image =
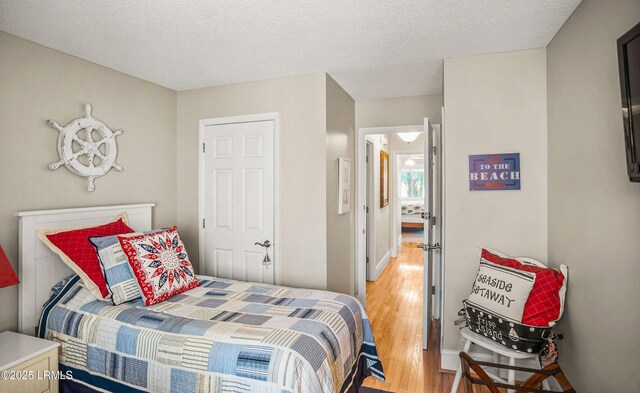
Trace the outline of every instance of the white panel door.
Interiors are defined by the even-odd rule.
[[[424,230],[424,243],[418,246],[424,249],[423,258],[423,335],[422,337],[423,349],[427,349],[428,340],[432,316],[432,303],[433,301],[431,293],[433,284],[433,251],[441,246],[439,244],[434,245],[434,233],[432,222],[432,218],[434,215],[434,189],[433,172],[434,156],[433,152],[434,140],[434,129],[426,117],[424,121],[425,143],[425,159],[424,163],[425,185],[425,193],[424,214],[425,219]]]
[[[442,177],[443,173],[442,168],[442,125],[432,125],[433,131],[433,150],[434,154],[433,161],[433,214],[432,221],[433,237],[433,241],[437,245],[442,245],[442,225],[443,221],[442,212],[443,197],[442,190]],[[442,295],[442,248],[435,248],[433,251],[433,276],[432,283],[434,288],[433,303],[433,318],[437,319],[441,319]]]
[[[200,264],[204,269],[201,274],[238,280],[266,283],[274,283],[274,264],[276,260],[273,247],[266,249],[263,245],[274,240],[274,120],[227,124],[205,125],[203,133],[203,149],[204,161],[202,179],[204,183],[203,203],[204,259]],[[268,249],[270,261],[265,261],[265,256]]]

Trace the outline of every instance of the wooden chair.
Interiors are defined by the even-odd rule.
[[[473,385],[477,385],[486,386],[491,393],[502,393],[499,388],[511,390],[512,389],[517,393],[553,393],[555,392],[539,387],[543,382],[550,377],[554,377],[561,387],[563,393],[576,393],[572,386],[557,363],[550,364],[539,370],[487,362],[477,361],[472,358],[465,352],[461,352],[460,355],[462,374],[466,381],[466,389],[467,393],[473,393]],[[507,384],[500,382],[495,382],[487,373],[482,367],[502,369],[524,372],[533,374],[529,378],[520,385],[514,384]],[[470,371],[474,371],[475,375],[472,375]]]

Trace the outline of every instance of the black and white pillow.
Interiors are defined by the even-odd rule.
[[[516,322],[521,323],[525,306],[536,279],[536,275],[533,273],[510,268],[482,260],[480,263],[480,267],[473,285],[472,291],[466,302],[472,307],[484,310],[501,318]]]

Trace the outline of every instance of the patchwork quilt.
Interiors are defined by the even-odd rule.
[[[364,377],[370,375],[384,382],[382,366],[378,358],[370,325],[361,304],[351,296],[324,291],[290,288],[199,276],[201,286],[149,307],[144,306],[141,299],[115,306],[110,302],[96,299],[77,276],[70,280],[44,309],[40,323],[39,336],[61,343],[59,358],[61,371],[72,371],[73,381],[97,391],[140,392],[310,392],[356,392]]]

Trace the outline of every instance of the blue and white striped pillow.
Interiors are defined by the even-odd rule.
[[[102,237],[90,237],[89,241],[96,249],[99,259],[113,304],[117,305],[140,298],[141,294],[136,279],[135,279],[127,257],[122,249],[117,236],[106,236]],[[163,230],[152,230],[143,234],[152,234]],[[140,235],[140,233],[130,233],[123,236],[131,236]]]

